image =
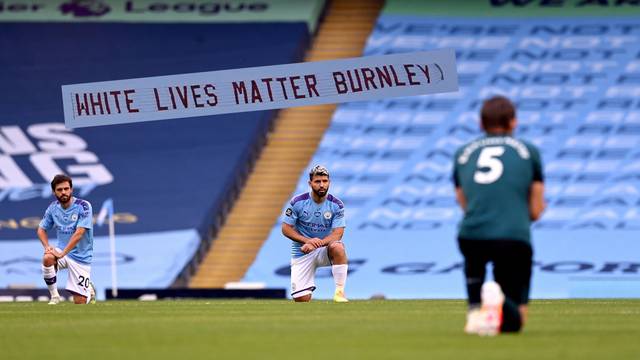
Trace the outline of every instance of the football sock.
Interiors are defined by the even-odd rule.
[[[332,265],[332,272],[336,288],[344,289],[344,288],[346,281],[348,270],[348,265],[346,264],[343,264],[339,265]]]
[[[467,277],[466,280],[466,284],[468,296],[468,303],[470,308],[475,307],[479,307],[481,303],[481,288],[483,284],[483,278],[479,278]]]
[[[509,298],[505,298],[502,314],[503,314],[503,319],[501,327],[501,332],[519,332],[521,328],[522,324],[522,320],[518,305]]]
[[[47,285],[48,288],[51,295],[51,297],[59,297],[59,294],[57,289],[56,280],[56,273],[55,268],[52,264],[52,266],[46,266],[42,265],[43,276],[44,280]]]

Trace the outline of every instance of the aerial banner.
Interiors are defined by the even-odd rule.
[[[289,64],[131,79],[68,85],[62,86],[65,125],[70,128],[130,123],[292,107],[356,101],[363,101],[457,91],[458,79],[456,70],[455,53],[451,48],[429,51],[315,62]]]

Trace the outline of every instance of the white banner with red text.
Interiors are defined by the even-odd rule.
[[[363,101],[457,91],[458,81],[454,51],[449,48],[431,51],[280,65],[195,73],[99,82],[67,85],[62,86],[65,125],[69,128],[120,124],[211,115],[355,101]]]

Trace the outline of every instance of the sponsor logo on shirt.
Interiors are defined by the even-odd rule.
[[[298,222],[303,226],[307,227],[309,230],[316,231],[322,231],[328,227],[327,225],[321,224],[311,222],[303,221],[302,220]],[[321,230],[316,230],[316,229],[320,229]]]

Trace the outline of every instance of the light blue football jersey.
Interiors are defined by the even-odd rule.
[[[335,196],[328,194],[323,202],[319,204],[314,201],[310,193],[304,193],[293,197],[285,211],[283,221],[288,224],[294,226],[299,233],[304,236],[310,238],[318,238],[322,239],[329,235],[333,229],[346,226],[344,210],[344,204]],[[291,249],[293,258],[297,258],[305,255],[301,250],[302,244],[292,240]]]
[[[78,262],[85,264],[91,264],[93,251],[93,217],[92,206],[88,201],[80,199],[74,197],[72,204],[66,209],[62,208],[61,204],[57,201],[52,202],[46,210],[44,216],[38,226],[48,231],[55,227],[57,231],[57,247],[63,250],[67,245],[78,227],[86,228],[85,233],[76,246],[66,255]]]

